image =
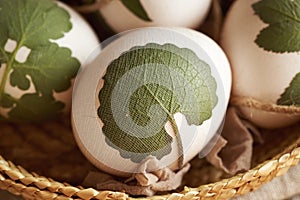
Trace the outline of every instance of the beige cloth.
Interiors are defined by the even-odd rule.
[[[272,180],[271,182],[267,183],[264,185],[259,189],[253,192],[247,194],[243,196],[233,198],[232,200],[254,200],[258,199],[267,200],[280,200],[292,198],[292,200],[299,200],[300,198],[300,186],[300,164],[298,164],[298,165],[292,168],[285,174]]]
[[[166,167],[163,168],[159,166],[160,162],[153,156],[149,156],[143,163],[141,163],[139,171],[142,173],[133,174],[133,176],[128,179],[124,179],[113,177],[107,174],[103,173],[99,171],[95,172],[90,172],[82,184],[87,187],[94,187],[100,190],[124,191],[129,194],[134,195],[139,195],[152,196],[158,192],[169,191],[177,189],[181,185],[182,179],[185,173],[189,171],[190,165],[189,163],[184,166],[178,172],[174,172]],[[150,173],[149,169],[159,169]]]
[[[222,132],[222,136],[219,136],[217,142],[206,157],[206,159],[216,167],[223,169],[226,172],[232,174],[250,169],[254,141],[262,143],[263,141],[258,130],[248,122],[240,118],[236,109],[230,106],[227,111],[224,127]],[[133,175],[129,180],[119,179],[100,172],[91,172],[86,178],[83,186],[90,186],[102,190],[110,190],[125,191],[130,194],[135,195],[141,195],[152,196],[157,192],[173,190],[180,186],[183,177],[190,167],[189,164],[179,171],[178,172],[174,172],[167,168],[163,168],[155,172],[150,172],[146,169],[153,169],[153,166],[159,165],[159,161],[154,157],[149,157],[140,167],[142,173]],[[290,171],[286,176],[277,178],[271,183],[264,186],[257,192],[250,193],[250,194],[243,197],[236,198],[235,200],[254,199],[285,199],[300,193],[300,165],[290,170]]]
[[[235,174],[241,171],[250,169],[252,156],[253,144],[254,138],[259,138],[260,142],[262,142],[259,136],[260,134],[258,130],[252,125],[250,123],[239,118],[236,108],[230,107],[227,111],[225,122],[222,132],[222,136],[219,137],[216,144],[206,157],[209,162],[216,167],[220,168],[227,173],[231,174]]]
[[[158,192],[174,190],[180,186],[183,177],[190,167],[189,163],[182,169],[177,172],[174,172],[167,168],[160,168],[159,166],[159,162],[154,156],[151,156],[142,163],[139,171],[143,173],[135,174],[128,180],[120,179],[98,172],[90,172],[83,184],[84,186],[95,187],[101,190],[106,190],[125,191],[130,194],[135,195],[142,195],[151,196]],[[257,130],[247,122],[240,119],[235,108],[229,108],[227,112],[225,121],[221,136],[216,139],[216,143],[212,142],[214,145],[212,149],[208,148],[209,153],[206,157],[208,161],[212,163],[215,166],[222,169],[227,173],[234,174],[241,171],[250,169],[253,146],[253,134],[259,135]],[[160,170],[150,173],[148,169],[159,168]]]

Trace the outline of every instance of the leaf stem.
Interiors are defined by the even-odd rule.
[[[184,160],[183,147],[182,140],[180,136],[178,128],[175,121],[174,117],[171,117],[170,120],[171,124],[175,134],[176,142],[177,140],[178,154],[179,158],[178,159],[178,165],[180,169],[181,167],[182,169]]]
[[[182,141],[180,136],[179,131],[174,118],[172,113],[169,111],[164,107],[162,102],[158,99],[147,85],[146,84],[146,88],[156,101],[160,104],[163,109],[167,114],[168,116],[173,129],[178,146],[178,157],[179,155],[178,162],[179,168],[182,168],[183,166],[183,162],[184,158],[183,153],[183,148]]]
[[[5,91],[5,87],[7,83],[7,80],[9,76],[9,74],[12,68],[16,55],[18,51],[22,46],[23,45],[23,41],[21,40],[15,49],[12,53],[12,54],[8,60],[8,61],[6,65],[6,69],[5,67],[4,73],[0,84],[0,105],[1,105],[3,97],[3,95]]]

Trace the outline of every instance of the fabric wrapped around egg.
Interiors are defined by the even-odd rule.
[[[230,92],[231,80],[230,68],[225,55],[215,42],[204,35],[192,30],[180,28],[176,29],[166,28],[145,28],[127,32],[111,40],[96,59],[80,73],[75,85],[73,103],[72,122],[75,137],[82,151],[92,163],[102,170],[114,175],[127,177],[139,172],[141,163],[150,157],[154,157],[160,163],[159,167],[167,167],[174,171],[181,168],[199,153],[220,127],[226,110]],[[147,169],[152,172],[158,169]]]
[[[266,0],[241,0],[234,3],[227,14],[222,31],[220,44],[226,53],[230,61],[233,73],[233,81],[232,96],[234,100],[234,104],[238,106],[243,118],[249,120],[258,127],[272,129],[285,127],[296,123],[300,121],[300,108],[293,108],[300,105],[299,97],[300,93],[300,51],[298,35],[297,21],[295,16],[300,12],[299,5],[299,1],[288,1],[282,0],[278,1]],[[247,103],[242,103],[244,98],[250,99]]]

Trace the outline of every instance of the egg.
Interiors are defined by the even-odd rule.
[[[161,167],[168,167],[173,170],[180,169],[200,152],[220,128],[227,108],[231,87],[231,73],[229,63],[223,51],[214,41],[202,33],[186,28],[167,28],[149,27],[128,31],[108,41],[97,58],[82,70],[76,79],[73,93],[72,110],[72,125],[75,139],[84,155],[99,169],[117,176],[126,177],[139,172],[139,167],[147,158],[152,157],[159,161]]]
[[[0,31],[0,46],[2,50],[0,53],[0,116],[8,120],[15,121],[38,121],[51,119],[60,116],[64,113],[70,113],[72,90],[74,79],[80,67],[83,67],[92,60],[94,56],[100,52],[99,41],[95,33],[88,23],[79,14],[63,3],[45,0],[14,0],[0,2],[0,22],[2,31]],[[18,15],[22,16],[22,21],[19,20]]]
[[[257,37],[262,31],[270,26],[262,21],[258,15],[254,11],[253,5],[260,1],[254,0],[240,0],[235,2],[228,12],[221,35],[221,46],[226,53],[230,61],[233,73],[233,80],[232,97],[249,97],[267,104],[276,104],[282,95],[289,86],[296,74],[300,72],[300,59],[299,52],[274,52],[261,47],[255,42]],[[300,120],[300,114],[287,114],[264,111],[249,107],[238,106],[243,117],[260,127],[270,129],[284,127],[297,122]],[[280,33],[276,33],[270,43],[276,43],[276,37],[279,37]],[[278,21],[280,16],[277,16]]]
[[[164,26],[198,28],[205,19],[209,11],[211,4],[212,0],[162,0],[158,1],[152,0],[134,0],[130,1],[120,0],[116,0],[114,1],[109,1],[103,6],[99,10],[99,11],[105,22],[113,31],[117,33],[135,28],[147,27],[152,26]]]

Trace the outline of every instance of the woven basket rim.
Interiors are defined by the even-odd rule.
[[[33,172],[29,172],[20,165],[16,165],[12,162],[3,158],[0,154],[0,189],[5,190],[13,194],[22,196],[26,199],[46,199],[61,200],[84,199],[106,199],[115,200],[126,199],[130,200],[139,199],[157,199],[161,200],[168,199],[172,200],[189,199],[229,199],[235,196],[242,195],[260,188],[260,186],[272,180],[276,177],[283,175],[293,166],[298,165],[300,158],[300,136],[294,142],[283,149],[283,150],[272,158],[258,164],[251,169],[243,173],[212,183],[198,186],[193,188],[186,186],[180,193],[172,193],[145,198],[137,198],[131,197],[123,191],[116,192],[112,191],[100,191],[93,188],[85,188],[81,186],[73,186],[69,184],[56,181],[51,178],[42,176]],[[276,111],[281,110],[287,110],[283,107],[280,107],[253,101],[253,99],[244,99],[235,103],[232,99],[231,104],[240,106],[253,107],[254,104],[259,109]],[[299,108],[296,108],[288,112],[296,113],[295,112],[299,113]]]
[[[257,189],[263,184],[270,181],[276,177],[285,174],[289,168],[298,164],[300,159],[300,136],[297,140],[288,146],[281,152],[272,158],[261,163],[244,173],[240,173],[232,177],[208,184],[193,188],[186,186],[184,188],[180,193],[172,193],[164,195],[145,198],[134,198],[123,192],[105,191],[101,191],[91,188],[85,188],[81,186],[76,187],[68,184],[59,182],[47,177],[41,176],[35,173],[30,173],[21,166],[17,166],[12,162],[6,160],[0,155],[0,189],[9,191],[13,194],[22,196],[26,199],[53,199],[57,200],[66,199],[116,199],[163,199],[192,199],[196,198],[205,199],[227,199],[253,191]]]

